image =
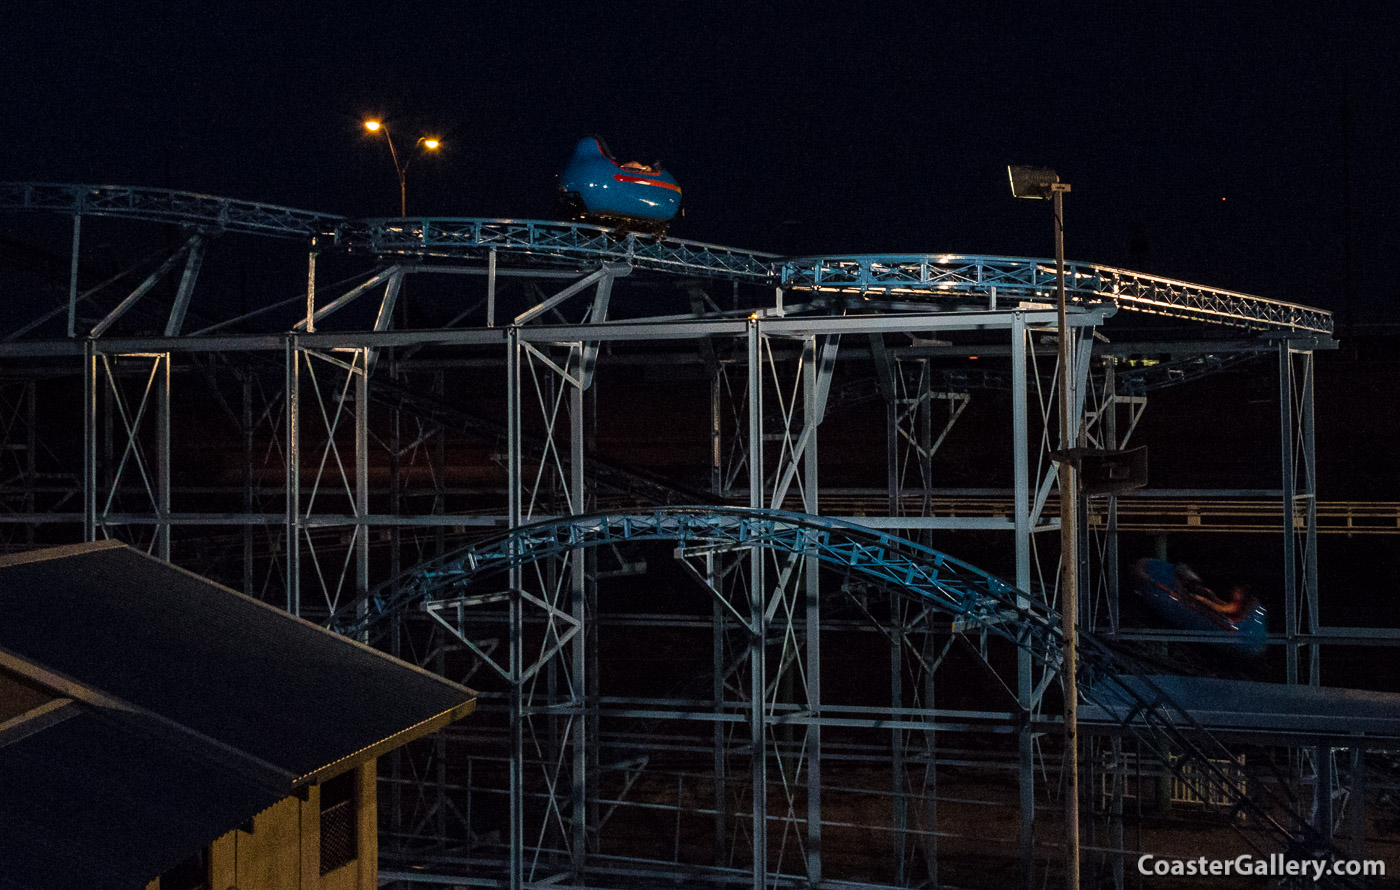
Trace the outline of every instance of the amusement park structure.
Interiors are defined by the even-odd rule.
[[[1127,887],[1137,855],[1199,853],[1182,831],[1208,836],[1211,855],[1354,856],[1388,843],[1376,808],[1388,778],[1375,767],[1400,737],[1400,714],[1390,697],[1320,686],[1327,647],[1396,644],[1396,629],[1323,625],[1317,540],[1335,521],[1316,495],[1314,353],[1333,348],[1331,315],[1317,309],[1090,263],[1066,263],[1067,324],[1057,325],[1051,260],[941,254],[786,257],[578,223],[466,218],[355,219],[183,192],[129,187],[0,183],[0,213],[27,236],[3,261],[21,295],[0,336],[4,472],[0,531],[7,549],[114,537],[480,690],[479,714],[381,765],[381,875],[401,886],[1041,886],[1066,863],[1061,837],[1063,597],[1079,603],[1079,813],[1085,886]],[[1097,454],[1133,447],[1151,395],[1173,385],[1209,387],[1217,371],[1266,368],[1275,396],[1269,469],[1235,488],[1058,491],[1055,357],[1066,338],[1073,433]],[[1131,621],[1124,543],[1191,533],[1267,537],[1271,632],[1263,660],[1189,663],[1194,676],[1162,676],[1213,633]],[[1077,591],[1058,589],[1060,501],[1080,517]],[[978,438],[954,473],[938,456],[968,430]],[[1189,828],[1162,829],[1173,804]]]

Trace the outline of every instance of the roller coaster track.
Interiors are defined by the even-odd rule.
[[[0,182],[0,211],[38,211],[76,215],[100,215],[191,226],[209,233],[233,232],[301,240],[316,238],[321,249],[338,248],[386,259],[408,257],[474,259],[495,253],[513,256],[526,263],[579,266],[621,262],[638,268],[702,278],[731,280],[859,299],[879,297],[926,300],[1048,300],[1054,292],[1055,264],[1042,259],[942,254],[875,254],[793,258],[678,239],[641,237],[598,226],[548,221],[469,218],[350,219],[346,217],[185,192],[140,187]],[[1100,265],[1067,263],[1067,294],[1078,303],[1108,302],[1133,311],[1251,329],[1326,334],[1333,328],[1331,313],[1309,307]]]
[[[775,268],[779,284],[790,288],[865,296],[879,295],[900,297],[975,294],[1026,300],[1054,300],[1057,272],[1053,260],[971,255],[870,255],[785,259]],[[1305,306],[1094,264],[1071,262],[1066,263],[1066,293],[1075,302],[1108,301],[1133,311],[1249,328],[1331,333],[1332,320],[1329,312]]]
[[[957,620],[1027,650],[1042,666],[1056,671],[1063,655],[1059,613],[998,578],[929,547],[851,523],[806,514],[733,508],[682,507],[636,512],[565,517],[525,526],[434,559],[342,610],[331,624],[347,635],[367,634],[393,616],[464,596],[472,583],[539,560],[583,549],[646,541],[672,541],[682,548],[747,550],[756,548],[816,558],[827,567],[927,605]],[[1091,633],[1080,633],[1081,695],[1120,720],[1121,730],[1137,738],[1196,793],[1232,800],[1232,813],[1247,813],[1248,822],[1234,827],[1261,853],[1298,849],[1299,840],[1324,851],[1328,844],[1284,799],[1260,791],[1248,792],[1217,765],[1234,760],[1230,752],[1149,679],[1132,675],[1131,663]]]

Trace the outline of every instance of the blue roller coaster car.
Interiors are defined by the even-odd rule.
[[[682,191],[675,179],[657,163],[616,162],[599,137],[588,136],[578,142],[571,157],[558,178],[560,195],[566,206],[576,218],[618,225],[623,228],[660,233],[680,210]]]
[[[1185,630],[1198,631],[1224,631],[1225,635],[1215,644],[1251,658],[1262,652],[1267,640],[1267,612],[1257,600],[1238,587],[1232,590],[1228,599],[1223,599],[1202,584],[1200,578],[1188,567],[1157,559],[1140,559],[1134,565],[1132,573],[1136,590],[1163,619]]]

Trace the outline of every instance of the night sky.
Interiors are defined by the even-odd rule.
[[[40,2],[6,4],[1,68],[0,179],[161,186],[351,215],[397,215],[397,182],[385,148],[360,126],[366,114],[383,115],[403,149],[430,131],[446,141],[442,155],[414,160],[408,172],[410,214],[554,218],[553,177],[579,135],[600,133],[620,159],[662,160],[685,187],[686,215],[671,230],[676,236],[777,252],[955,252],[1045,256],[1052,250],[1048,207],[1010,199],[1006,163],[1051,165],[1074,187],[1066,209],[1068,255],[1343,311],[1349,286],[1359,323],[1400,321],[1400,287],[1390,269],[1400,252],[1396,149],[1400,141],[1400,14],[1391,3],[902,4],[845,3],[586,3],[95,4]],[[0,217],[0,234],[23,236],[23,219]]]

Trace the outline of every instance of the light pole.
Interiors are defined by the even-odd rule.
[[[406,175],[407,169],[413,158],[411,157],[401,165],[389,129],[381,120],[371,119],[364,122],[365,129],[373,133],[383,132],[391,154],[391,158],[398,177],[400,192],[400,217],[406,217]],[[415,147],[421,146],[424,151],[431,152],[438,150],[442,144],[436,137],[424,136],[417,140]]]
[[[1062,679],[1064,692],[1065,750],[1064,768],[1066,781],[1064,813],[1066,853],[1066,886],[1071,890],[1079,889],[1079,862],[1077,702],[1077,559],[1078,478],[1071,450],[1076,445],[1072,431],[1070,352],[1065,286],[1063,196],[1072,189],[1053,170],[1009,165],[1008,170],[1013,197],[1052,200],[1055,240],[1059,380],[1058,385],[1059,464],[1058,474],[1061,551],[1060,581],[1063,647]]]

